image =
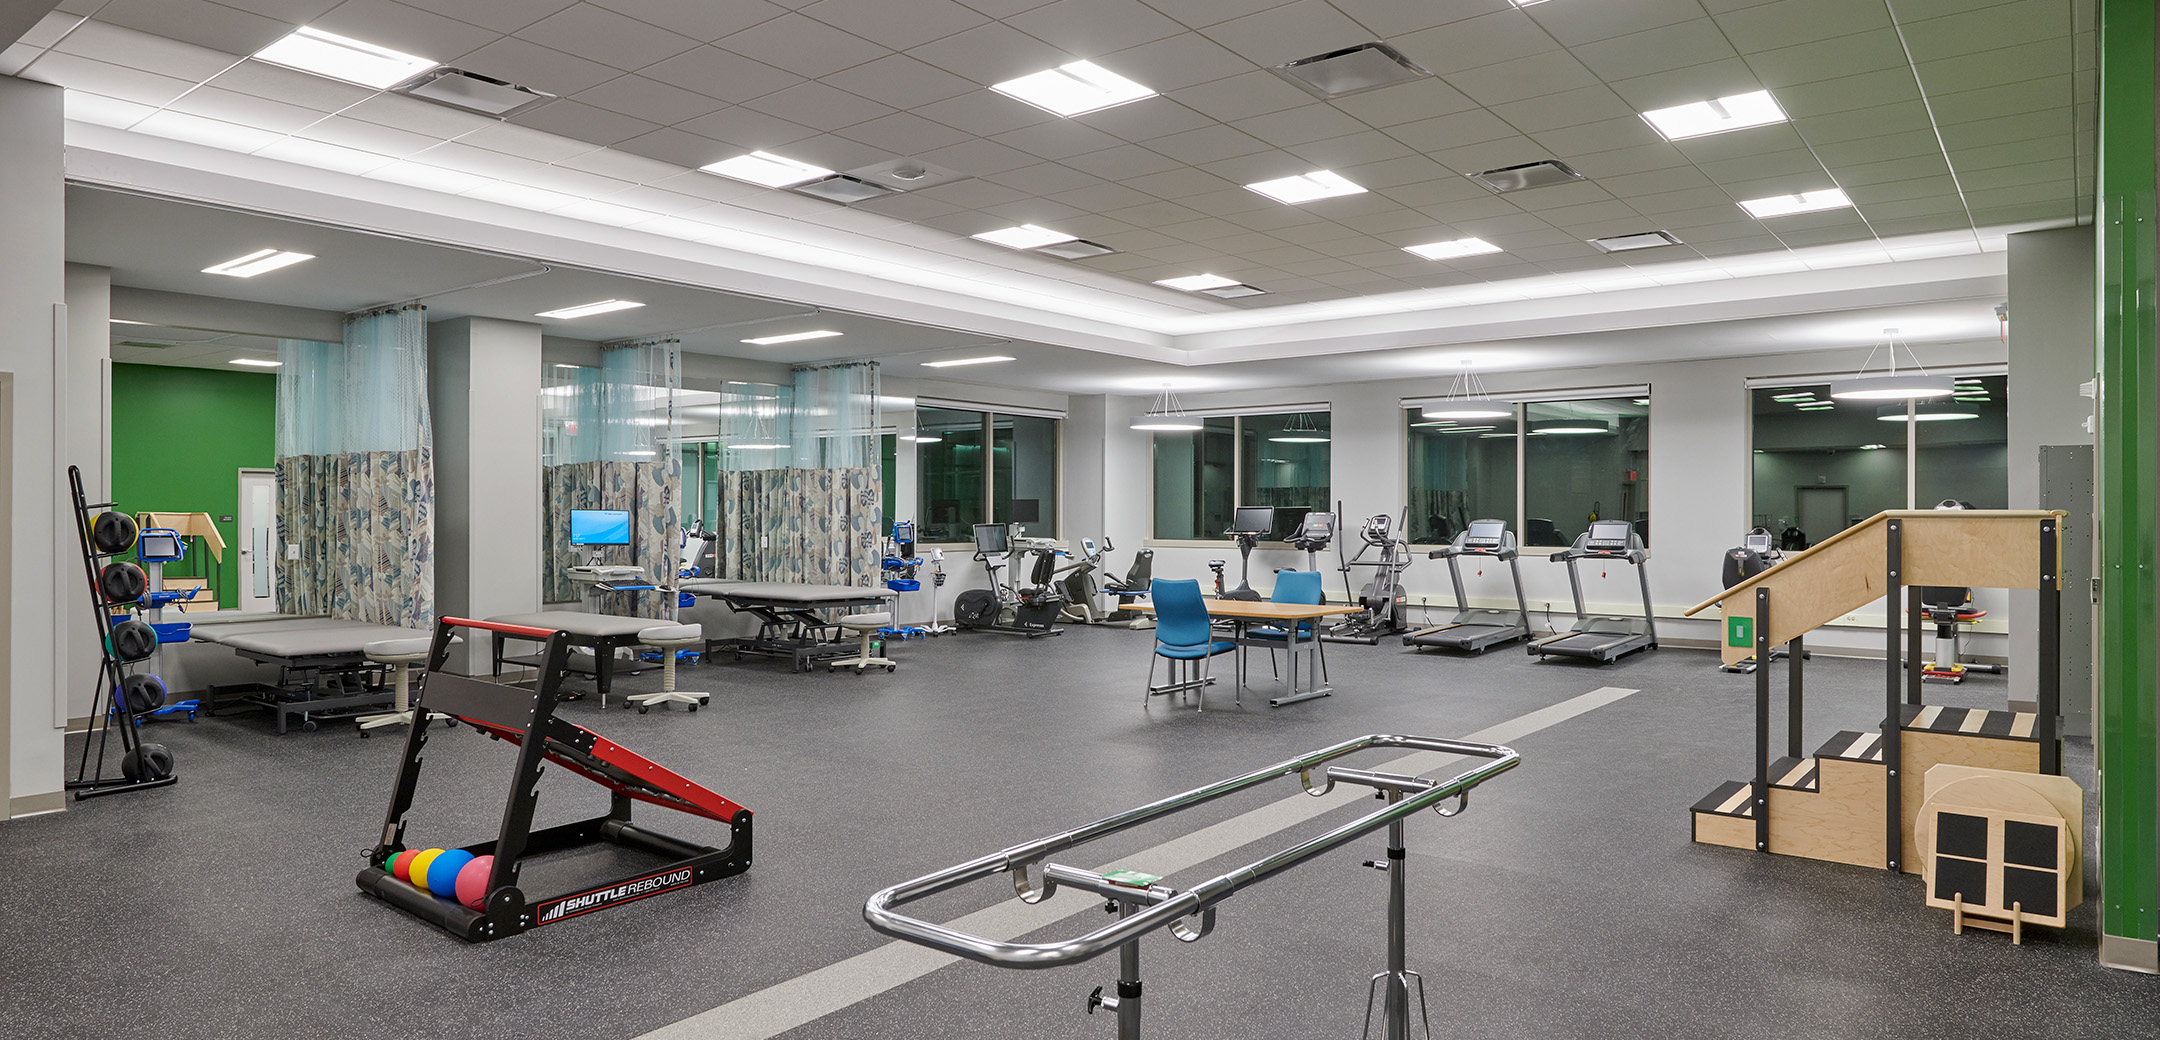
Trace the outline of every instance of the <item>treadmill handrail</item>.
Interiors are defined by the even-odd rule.
[[[1519,753],[1501,744],[1374,733],[1119,813],[1081,827],[986,855],[874,893],[865,904],[864,919],[878,932],[983,963],[1014,968],[1044,968],[1079,962],[1124,945],[1158,928],[1171,927],[1183,939],[1197,939],[1212,926],[1213,908],[1239,891],[1373,831],[1452,798],[1466,800],[1470,790],[1519,764]],[[1023,902],[1037,903],[1055,894],[1058,876],[1071,871],[1046,862],[1047,856],[1284,776],[1299,774],[1309,793],[1323,794],[1337,779],[1324,773],[1325,787],[1314,787],[1311,772],[1329,761],[1362,750],[1384,747],[1442,752],[1489,760],[1442,782],[1436,782],[1381,809],[1167,897],[1149,907],[1071,939],[1040,944],[997,941],[899,913],[894,908],[995,874],[1010,873]],[[1202,914],[1197,924],[1185,920]]]

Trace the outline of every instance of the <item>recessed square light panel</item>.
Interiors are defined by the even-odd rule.
[[[1061,116],[1072,116],[1105,109],[1156,96],[1156,91],[1089,61],[1076,61],[1062,66],[995,84],[990,89]]]
[[[1250,190],[1287,204],[1300,204],[1321,199],[1364,193],[1366,189],[1329,170],[1319,170],[1304,174],[1245,185]]]
[[[1320,99],[1334,99],[1431,77],[1433,73],[1418,65],[1393,47],[1381,42],[1371,42],[1274,66],[1270,70]]]
[[[1077,236],[1030,224],[1024,224],[976,234],[973,238],[1014,249],[1028,250],[1076,240]]]
[[[1559,160],[1543,160],[1537,162],[1522,164],[1484,171],[1470,176],[1473,180],[1498,194],[1583,180],[1583,175]]]
[[[482,75],[450,67],[440,67],[397,87],[395,91],[434,102],[498,118],[505,118],[526,112],[555,99],[553,95]]]
[[[766,187],[782,188],[836,175],[835,171],[763,151],[754,152],[706,165],[700,170]]]
[[[536,317],[567,320],[624,310],[639,308],[645,306],[642,302],[614,299],[610,299],[537,313]]]
[[[1654,231],[1586,240],[1593,246],[1606,253],[1629,251],[1682,244],[1680,240],[1668,231]]]
[[[1787,117],[1768,91],[1755,91],[1705,101],[1644,112],[1641,117],[1669,142],[1727,132],[1786,121]]]
[[[302,27],[254,53],[254,59],[309,73],[381,90],[389,89],[437,66],[437,61],[308,27]]]
[[[222,275],[240,278],[250,278],[312,259],[315,255],[270,248],[265,248],[202,269],[202,273]]]
[[[1241,284],[1236,280],[1212,274],[1200,274],[1167,279],[1157,280],[1155,284],[1182,291],[1195,292],[1228,287]]]
[[[1774,196],[1743,201],[1739,204],[1752,216],[1759,219],[1849,207],[1854,205],[1841,189],[1831,188],[1780,196]]]
[[[1502,252],[1502,248],[1477,238],[1460,239],[1409,246],[1404,250],[1429,260],[1443,260]]]

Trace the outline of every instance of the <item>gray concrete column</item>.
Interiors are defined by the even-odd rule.
[[[541,330],[537,324],[482,318],[462,318],[433,323],[429,326],[430,388],[436,482],[436,604],[441,614],[480,618],[541,609],[541,509],[540,448]],[[452,653],[450,668],[468,673],[483,673],[489,664],[484,640],[469,637],[465,647]]]

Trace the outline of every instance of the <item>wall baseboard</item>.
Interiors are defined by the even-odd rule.
[[[61,811],[65,809],[67,799],[64,791],[55,791],[41,794],[20,796],[11,798],[9,804],[9,819]]]
[[[2099,950],[2099,962],[2106,967],[2148,974],[2160,974],[2160,942],[2108,934],[2102,934]]]

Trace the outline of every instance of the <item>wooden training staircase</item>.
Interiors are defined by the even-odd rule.
[[[2060,774],[2057,668],[2062,513],[2041,511],[1885,511],[1688,610],[1687,614],[1721,606],[1727,634],[1720,649],[1727,664],[1753,656],[1761,664],[1756,671],[1756,776],[1722,784],[1691,809],[1693,839],[1701,843],[1919,873],[1920,856],[1908,856],[1927,770],[1940,763],[2034,773]],[[1803,637],[1806,632],[1906,588],[1909,614],[1919,618],[1919,586],[2038,588],[2041,659],[2032,663],[2040,682],[2036,713],[1922,705],[1921,622],[1907,626],[1902,648],[1899,610],[1886,616],[1884,725],[1875,732],[1838,732],[1810,756],[1800,757]],[[1773,758],[1769,728],[1771,648],[1788,647],[1788,738],[1784,756]]]

